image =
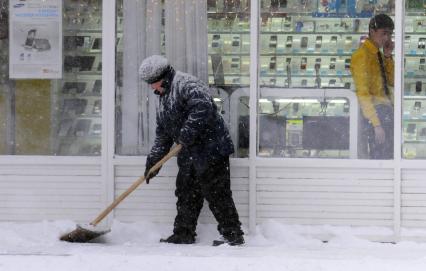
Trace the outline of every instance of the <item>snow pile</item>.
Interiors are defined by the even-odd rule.
[[[75,244],[58,241],[59,236],[74,229],[76,225],[70,221],[63,221],[32,223],[0,223],[0,271],[29,270],[33,271],[94,270],[124,270],[128,271],[139,270],[170,270],[177,271],[200,270],[213,271],[242,270],[246,271],[257,270],[278,270],[282,271],[293,270],[301,271],[322,270],[338,271],[381,270],[391,271],[402,270],[406,271],[423,270],[426,265],[426,243],[402,242],[396,245],[387,243],[374,243],[356,236],[363,235],[393,234],[390,230],[385,228],[356,228],[346,227],[286,225],[272,220],[259,225],[256,234],[246,235],[246,245],[239,247],[221,246],[212,248],[211,241],[219,237],[215,225],[198,225],[197,243],[190,245],[171,245],[157,242],[162,237],[167,237],[172,232],[172,225],[143,222],[135,223],[122,223],[115,220],[111,232],[107,234],[96,243],[82,244]],[[325,233],[330,237],[330,241],[324,244],[317,236]]]

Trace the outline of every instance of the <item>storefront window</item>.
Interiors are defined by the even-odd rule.
[[[264,157],[358,158],[370,158],[368,143],[362,128],[364,120],[357,88],[350,69],[352,55],[368,37],[369,23],[372,16],[383,13],[393,16],[395,3],[391,0],[375,4],[370,1],[345,1],[340,2],[304,1],[295,3],[288,1],[261,1],[261,10],[260,55],[259,60],[260,82],[258,109],[258,155]],[[376,98],[370,96],[370,102]],[[388,84],[393,85],[393,81]]]
[[[155,137],[155,117],[157,97],[149,86],[138,78],[138,69],[143,59],[151,55],[165,55],[175,69],[196,76],[210,85],[210,90],[218,109],[231,129],[231,133],[235,144],[238,140],[238,113],[232,114],[230,104],[232,93],[242,88],[247,88],[249,84],[249,6],[247,1],[162,1],[118,1],[117,10],[117,75],[116,98],[117,103],[116,114],[116,153],[123,155],[138,155],[147,153]]]
[[[403,158],[412,159],[422,159],[426,158],[426,106],[425,68],[426,66],[425,57],[426,39],[425,35],[426,31],[426,20],[424,16],[425,8],[423,1],[407,0],[406,2],[404,47],[405,55],[404,61],[405,65],[404,70],[404,87],[402,113],[402,129],[403,141],[402,154]]]
[[[222,108],[221,113],[229,125],[231,135],[235,148],[235,157],[247,157],[249,153],[249,100],[248,95],[250,79],[250,1],[208,1],[208,53],[209,83],[215,90],[216,100],[222,102]]]
[[[139,79],[138,70],[143,59],[151,55],[165,55],[165,16],[164,1],[117,1],[116,44],[116,153],[123,155],[137,155],[146,154],[155,136],[155,119],[156,105],[155,101],[158,99],[151,89],[148,84]]]
[[[390,63],[391,55],[380,49],[385,68],[385,80],[376,54],[372,57],[376,73],[364,73],[371,77],[354,80],[357,67],[368,67],[368,63],[352,65],[353,55],[361,45],[368,44],[371,19],[379,13],[394,17],[394,1],[353,1],[333,2],[304,1],[295,3],[287,1],[265,1],[260,1],[259,69],[259,82],[257,155],[263,157],[393,159],[393,67]],[[195,75],[209,83],[219,109],[228,124],[236,149],[235,157],[248,157],[249,142],[250,26],[250,1],[206,1],[172,2],[160,1],[117,2],[117,68],[116,153],[124,155],[138,155],[147,153],[155,136],[155,97],[147,84],[138,79],[137,69],[145,57],[155,54],[164,54],[176,69]],[[380,95],[372,94],[367,98],[359,82],[367,82],[374,85]],[[375,149],[385,137],[391,147],[384,154],[376,155]],[[388,125],[381,118],[383,112],[385,116],[391,116],[392,122]],[[382,111],[381,104],[385,99],[390,111]],[[387,127],[385,131],[376,132],[377,127]],[[393,33],[392,28],[388,35],[390,43]],[[370,42],[377,52],[377,44]]]
[[[101,155],[101,92],[102,88],[101,73],[101,52],[102,38],[101,19],[102,1],[91,1],[87,0],[75,1],[67,0],[58,6],[59,1],[33,1],[31,6],[19,1],[0,1],[1,14],[0,18],[0,65],[1,69],[0,86],[0,155]],[[34,67],[49,65],[57,60],[62,76],[54,77],[38,75]],[[29,12],[33,12],[43,15],[23,20],[15,9],[18,7]],[[41,69],[42,73],[50,73],[52,65]],[[12,74],[9,74],[9,61],[14,61],[11,65]],[[54,20],[47,22],[42,20],[50,16]],[[16,75],[17,71],[23,71],[27,73]],[[62,52],[58,57],[52,52]],[[11,33],[6,32],[11,24]]]

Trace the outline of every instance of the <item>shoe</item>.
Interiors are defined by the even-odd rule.
[[[243,245],[245,242],[243,235],[236,235],[238,236],[234,236],[228,240],[228,244],[232,246],[236,246]]]
[[[231,246],[239,246],[244,244],[245,242],[243,235],[236,235],[238,236],[233,236],[228,238],[226,237],[219,240],[214,240],[212,244],[214,246],[219,246],[223,244],[227,244]]]
[[[181,234],[172,234],[172,235],[165,239],[160,239],[160,242],[166,243],[181,244],[191,244],[195,243],[195,238],[193,235]]]

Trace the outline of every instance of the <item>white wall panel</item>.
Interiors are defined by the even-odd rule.
[[[401,212],[402,220],[401,224],[403,227],[414,228],[426,228],[426,169],[402,169],[402,185],[401,189],[402,193],[401,198]]]
[[[27,163],[0,164],[0,221],[29,221],[52,220],[73,220],[77,222],[87,222],[93,219],[103,207],[102,196],[104,185],[101,175],[100,165],[95,163],[78,165],[80,164],[40,163],[33,162]]]
[[[271,218],[285,223],[306,224],[322,224],[368,226],[392,226],[394,217],[393,170],[389,169],[326,167],[289,167],[283,168],[257,167],[257,215],[258,223]]]
[[[270,218],[286,223],[347,225],[362,226],[392,226],[394,222],[394,185],[392,168],[336,167],[302,167],[292,166],[285,168],[265,166],[262,164],[256,168],[256,204],[257,224]],[[9,163],[3,161],[0,165],[0,221],[31,221],[69,219],[79,222],[90,222],[106,205],[104,200],[105,182],[101,176],[101,167],[97,161],[85,161],[81,164],[48,161],[44,163],[31,162]],[[149,185],[143,184],[116,208],[115,218],[124,221],[137,221],[172,222],[176,213],[174,190],[177,167],[174,161],[164,166],[159,175]],[[402,168],[401,205],[402,227],[415,228],[426,228],[426,169],[410,168]],[[243,223],[247,227],[249,211],[248,167],[245,163],[235,162],[231,167],[231,178],[233,194]],[[139,162],[121,162],[115,165],[115,197],[126,189],[144,172],[144,164]],[[199,223],[216,223],[205,203]]]

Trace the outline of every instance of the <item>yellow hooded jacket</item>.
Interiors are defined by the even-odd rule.
[[[389,84],[390,98],[385,94],[379,61],[377,55],[378,49],[370,39],[366,39],[364,43],[353,53],[351,60],[351,64],[350,68],[356,89],[356,94],[358,98],[362,112],[365,118],[369,120],[374,127],[382,125],[381,124],[375,109],[375,105],[383,104],[388,105],[393,105],[393,94],[394,76],[394,62],[391,57],[385,58],[382,54],[382,59],[384,59],[384,65],[388,86]]]

